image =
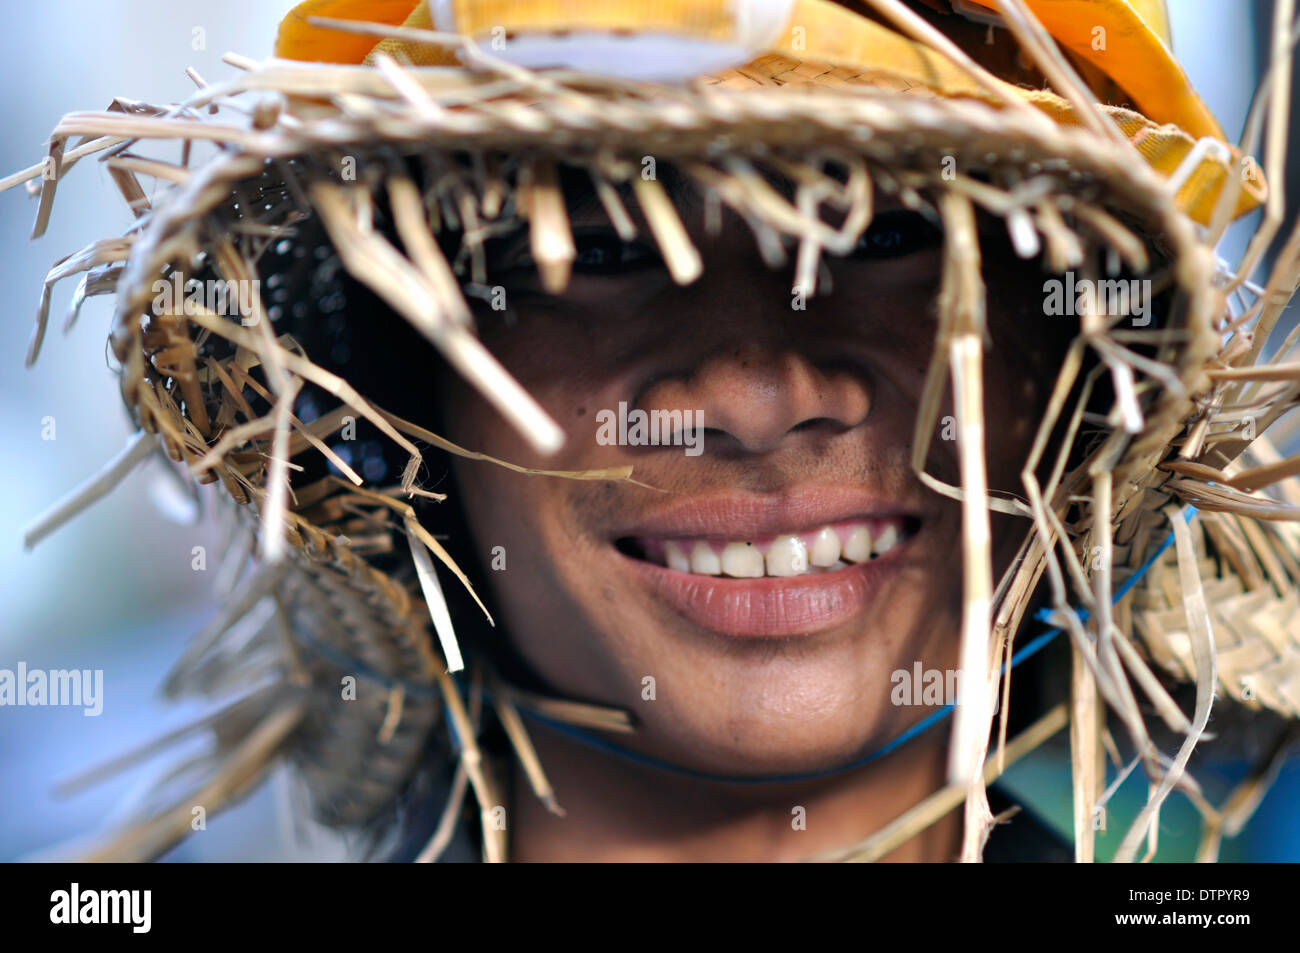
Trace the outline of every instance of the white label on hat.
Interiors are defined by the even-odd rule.
[[[522,34],[511,38],[503,47],[489,52],[517,65],[535,69],[555,67],[619,77],[626,80],[668,82],[685,80],[744,64],[775,45],[789,21],[793,0],[735,0],[733,7],[733,37],[727,42],[697,39],[677,33],[653,32],[631,34],[576,30],[560,36]],[[430,11],[437,30],[458,33],[452,0],[431,0]]]

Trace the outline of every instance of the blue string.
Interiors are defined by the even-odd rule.
[[[391,691],[400,687],[408,695],[421,698],[438,699],[442,698],[442,688],[434,683],[420,683],[392,676],[378,670],[361,660],[317,638],[306,630],[299,628],[293,632],[293,640],[306,644],[312,651],[331,662],[346,673],[358,675],[382,685]]]
[[[1174,535],[1172,530],[1162,544],[1142,566],[1116,590],[1111,604],[1118,603],[1145,574],[1174,542]],[[1039,621],[1049,621],[1053,614],[1050,609],[1040,609],[1034,616]],[[1197,511],[1196,507],[1188,504],[1184,512],[1184,520],[1189,523]],[[1085,608],[1080,607],[1073,610],[1080,621],[1086,621],[1090,615]]]
[[[857,769],[891,753],[940,722],[955,710],[955,704],[949,704],[937,710],[874,751],[849,763],[818,771],[759,777],[738,777],[695,770],[628,749],[578,728],[527,709],[520,709],[524,716],[548,726],[593,748],[641,765],[697,780],[733,784],[775,784],[817,780]],[[1115,591],[1112,602],[1116,603],[1128,593],[1174,542],[1173,531],[1141,567]],[[1063,632],[1063,628],[1055,627],[1035,638],[1013,655],[1010,664],[1012,669],[1038,652]],[[1045,608],[1034,615],[1038,621],[1049,621],[1053,613]],[[1088,618],[1087,610],[1081,607],[1072,610],[1081,622]],[[1189,522],[1197,509],[1189,504],[1184,513],[1184,519]]]

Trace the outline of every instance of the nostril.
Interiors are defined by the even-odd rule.
[[[696,408],[709,428],[727,434],[720,448],[726,453],[733,444],[747,453],[764,453],[777,448],[784,437],[797,430],[813,428],[822,433],[835,433],[863,422],[872,406],[870,381],[863,368],[844,366],[839,358],[818,360],[800,351],[756,341],[740,346],[713,349],[699,364],[658,376],[637,391],[637,406],[667,408]],[[706,431],[706,439],[715,435]]]
[[[824,425],[831,425],[837,429],[843,427],[842,423],[829,417],[817,417],[807,419],[798,423],[790,429],[790,433],[795,433],[800,432]]]

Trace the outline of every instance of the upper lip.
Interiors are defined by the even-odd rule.
[[[921,516],[919,508],[875,494],[861,487],[823,485],[801,487],[768,494],[729,492],[682,495],[654,508],[621,528],[613,535],[615,539],[633,536],[665,538],[714,538],[736,540],[754,540],[783,534],[810,531],[829,524],[855,519]]]

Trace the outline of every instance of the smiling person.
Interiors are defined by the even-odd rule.
[[[896,757],[850,767],[933,710],[892,704],[890,675],[920,659],[928,669],[955,670],[960,629],[961,505],[928,490],[909,469],[911,439],[937,326],[935,292],[942,265],[942,231],[922,216],[880,196],[871,226],[847,255],[827,261],[829,288],[792,309],[792,267],[766,268],[744,221],[725,212],[714,235],[704,229],[700,200],[669,172],[689,237],[702,252],[704,279],[682,287],[667,273],[644,220],[636,222],[641,241],[622,241],[576,175],[565,182],[576,246],[571,277],[562,297],[546,293],[524,237],[502,251],[498,271],[509,309],[475,313],[482,341],[566,430],[565,448],[550,458],[524,451],[510,426],[455,374],[437,374],[438,430],[450,439],[530,467],[582,471],[630,465],[640,484],[542,479],[469,460],[454,461],[455,482],[478,553],[503,546],[509,570],[487,574],[508,646],[538,688],[633,711],[639,728],[627,747],[662,764],[632,763],[542,725],[534,737],[552,785],[566,793],[562,819],[527,795],[516,804],[512,855],[522,859],[797,859],[865,837],[944,782],[946,739],[938,730]],[[1009,283],[989,321],[1004,346],[987,359],[987,413],[999,422],[989,457],[995,486],[1014,488],[1070,331],[1040,316],[1035,269],[1017,260],[1003,239],[990,261],[991,277]],[[700,456],[681,446],[607,446],[597,438],[599,407],[696,420]],[[900,857],[942,860],[957,856],[951,823],[910,844]],[[928,471],[952,483],[959,479],[954,443],[936,439]],[[998,568],[1008,567],[1018,539],[999,533]],[[796,804],[813,820],[805,828],[791,823]]]
[[[1113,850],[1131,859],[1189,759],[1162,755],[1159,719],[1188,756],[1202,738],[1215,692],[1293,718],[1287,696],[1271,683],[1279,620],[1296,594],[1292,537],[1271,527],[1300,505],[1293,467],[1241,423],[1278,419],[1297,399],[1293,389],[1238,392],[1260,352],[1232,334],[1246,319],[1212,253],[1214,230],[1267,195],[1171,58],[1159,0],[1075,4],[794,0],[658,4],[394,3],[311,0],[285,19],[274,60],[181,111],[197,125],[232,92],[270,89],[229,149],[151,208],[119,274],[114,344],[128,405],[169,454],[221,493],[247,545],[232,547],[246,575],[220,618],[169,677],[173,694],[279,675],[220,716],[214,778],[243,777],[283,756],[299,767],[320,820],[371,834],[371,856],[405,860],[1093,860],[1109,751],[1144,765],[1152,795]],[[985,782],[1066,727],[1075,795],[1073,845]],[[234,315],[153,304],[146,278],[255,283],[255,304]],[[183,801],[101,847],[96,857],[153,857],[183,835]],[[110,113],[65,134],[178,133],[176,120]],[[1253,607],[1211,631],[1198,567]],[[235,652],[221,634],[266,599],[274,621]],[[1221,637],[1270,650],[1215,654]],[[1208,531],[1185,503],[1217,513]]]

